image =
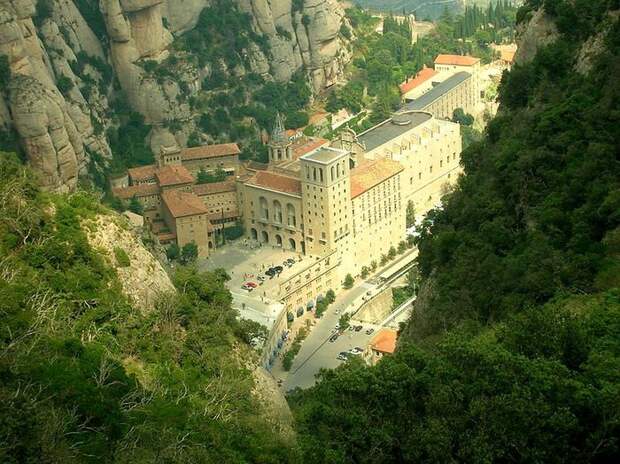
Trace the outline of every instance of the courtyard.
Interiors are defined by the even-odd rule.
[[[199,265],[202,270],[213,270],[221,267],[228,273],[231,279],[227,285],[234,297],[238,295],[265,303],[271,303],[279,300],[279,284],[302,269],[303,265],[311,263],[311,258],[305,257],[298,253],[276,247],[265,245],[249,239],[240,239],[211,251],[209,257],[199,260]],[[282,266],[282,272],[271,277],[265,274],[268,269],[275,266]],[[247,283],[257,286],[252,290],[248,290],[241,287]],[[284,262],[290,259],[295,262],[289,266]]]

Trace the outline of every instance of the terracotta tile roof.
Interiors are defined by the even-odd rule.
[[[241,151],[236,143],[228,143],[226,144],[214,144],[182,149],[181,156],[183,160],[192,160],[225,156],[238,155]]]
[[[396,346],[397,332],[391,329],[383,328],[377,334],[372,340],[370,344],[372,348],[377,351],[390,354],[394,353]]]
[[[134,182],[139,182],[151,179],[154,179],[155,173],[157,166],[153,164],[154,165],[149,165],[132,168],[128,168],[128,173],[131,178]]]
[[[171,190],[162,193],[162,199],[173,217],[177,218],[202,214],[208,214],[208,209],[204,203],[199,197],[192,193],[175,190]]]
[[[465,56],[460,55],[440,54],[435,58],[435,64],[446,65],[467,66],[471,66],[479,62],[481,59],[470,56],[464,55]]]
[[[156,184],[143,184],[139,185],[135,185],[123,188],[119,188],[113,189],[113,194],[117,197],[124,200],[132,198],[135,196],[140,197],[155,195],[159,194],[159,186]]]
[[[236,191],[236,184],[234,179],[220,182],[200,184],[197,184],[192,187],[193,192],[198,196],[202,196],[219,193],[232,192]]]
[[[176,239],[176,234],[169,232],[165,233],[158,234],[158,239],[161,241],[167,241],[171,240]]]
[[[276,191],[298,195],[301,195],[301,183],[299,179],[279,174],[269,171],[258,171],[253,177],[248,180],[247,185],[265,188]]]
[[[320,147],[329,143],[329,140],[322,138],[303,138],[292,145],[294,158],[298,158]]]
[[[432,68],[428,68],[424,67],[421,71],[417,73],[415,77],[403,83],[399,86],[401,94],[405,94],[409,92],[422,84],[427,81],[438,73]]]
[[[183,165],[168,165],[156,170],[155,175],[160,186],[167,186],[191,183],[194,183],[194,178],[190,172]]]
[[[351,198],[355,198],[363,193],[402,171],[404,168],[400,163],[389,159],[382,158],[362,164],[351,171]]]

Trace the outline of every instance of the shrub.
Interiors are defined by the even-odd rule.
[[[347,274],[344,280],[343,286],[345,289],[349,289],[353,287],[354,281],[354,280],[350,273],[348,274]]]
[[[180,255],[180,250],[177,243],[172,243],[166,250],[166,255],[169,261],[172,261],[178,259]]]
[[[115,247],[113,251],[118,265],[120,267],[129,267],[130,265],[130,260],[127,254],[123,249],[119,247]]]

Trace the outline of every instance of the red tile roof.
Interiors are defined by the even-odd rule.
[[[240,149],[236,143],[228,143],[226,144],[218,144],[198,146],[199,147],[186,148],[181,151],[181,156],[183,160],[191,160],[209,158],[225,156],[236,155],[240,154]]]
[[[138,167],[128,169],[128,173],[131,178],[133,182],[139,182],[151,179],[154,179],[155,173],[157,166],[153,164],[154,165],[149,165]]]
[[[417,73],[415,77],[403,83],[399,86],[401,94],[405,94],[424,83],[437,74],[438,73],[434,69],[425,67],[421,71]]]
[[[329,140],[322,138],[302,138],[292,146],[293,150],[293,154],[294,158],[298,158],[308,153],[329,143]]]
[[[190,172],[183,165],[168,165],[156,170],[155,175],[160,186],[168,186],[192,183],[194,182],[194,178]]]
[[[372,349],[383,353],[387,353],[391,354],[394,353],[396,346],[397,332],[391,329],[383,328],[378,332],[376,336],[372,339],[371,344]]]
[[[369,190],[389,178],[403,171],[403,166],[398,162],[388,159],[383,158],[362,164],[351,171],[351,198],[354,198]]]
[[[471,66],[479,62],[481,59],[470,56],[464,55],[465,56],[460,55],[440,54],[435,58],[435,64],[446,65],[467,66]]]
[[[234,179],[220,182],[200,184],[197,184],[192,187],[194,193],[199,196],[236,191],[236,183]]]
[[[175,190],[172,190],[162,193],[162,200],[174,218],[178,218],[197,215],[200,214],[208,214],[208,209],[204,203],[199,197],[192,193]]]
[[[129,199],[134,197],[140,197],[156,195],[159,193],[159,186],[156,184],[140,184],[126,187],[113,189],[113,194],[117,197],[124,200]]]
[[[279,174],[269,171],[258,171],[253,177],[248,180],[247,185],[259,187],[286,193],[289,193],[297,195],[301,195],[301,183],[299,179]]]

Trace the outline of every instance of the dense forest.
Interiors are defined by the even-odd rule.
[[[559,40],[540,49],[534,60],[518,65],[504,76],[500,90],[501,113],[490,124],[482,141],[473,144],[461,155],[465,174],[440,208],[427,215],[418,244],[422,288],[410,322],[401,332],[397,355],[369,368],[355,362],[320,375],[320,382],[311,390],[295,392],[289,399],[295,410],[303,455],[314,462],[346,463],[449,462],[608,462],[619,455],[620,417],[620,214],[620,141],[618,108],[620,104],[620,26],[617,15],[607,14],[620,6],[618,1],[588,1],[539,0],[528,3],[518,14],[525,21],[542,4],[559,28]],[[579,49],[597,35],[600,54],[588,64]]]
[[[161,295],[151,312],[132,305],[121,289],[117,273],[100,251],[91,246],[86,237],[87,222],[97,215],[111,215],[86,193],[51,197],[37,190],[32,174],[13,156],[0,152],[0,428],[0,463],[148,462],[191,463],[251,462],[272,463],[288,462],[294,454],[290,443],[266,417],[256,395],[252,370],[257,358],[249,343],[259,329],[252,323],[237,319],[237,313],[231,309],[231,296],[224,286],[227,275],[223,272],[201,273],[190,267],[180,267],[172,278],[178,292]],[[120,266],[128,265],[126,252],[114,249]]]

